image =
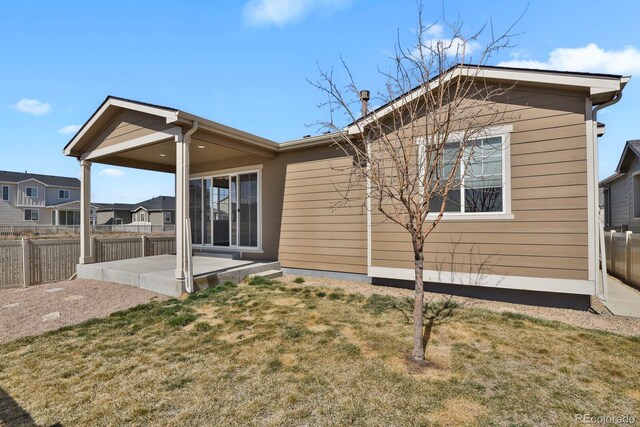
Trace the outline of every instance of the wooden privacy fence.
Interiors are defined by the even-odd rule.
[[[0,241],[0,289],[5,288],[57,281],[69,279],[76,271],[76,267],[80,254],[80,244],[78,239],[21,239],[23,240]],[[92,253],[95,262],[102,262],[147,256],[170,254],[175,254],[175,241],[174,237],[154,236],[143,236],[134,238],[112,238],[92,237]]]
[[[0,225],[0,236],[18,237],[25,236],[34,236],[53,235],[68,234],[70,235],[79,234],[80,226],[76,225],[68,226],[26,224],[24,225]],[[175,233],[175,225],[132,224],[121,224],[117,225],[95,225],[91,226],[91,232],[100,234],[117,233],[162,233],[171,234]]]
[[[635,236],[631,231],[621,232],[609,231],[605,238],[605,248],[607,269],[609,273],[623,280],[627,283],[636,287],[640,287],[640,234]]]

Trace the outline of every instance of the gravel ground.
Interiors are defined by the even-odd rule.
[[[40,334],[44,332],[79,323],[92,318],[105,317],[116,311],[127,309],[154,299],[163,300],[168,297],[153,292],[134,287],[92,280],[74,280],[37,285],[26,288],[19,288],[0,290],[0,343],[7,342],[21,337]]]
[[[595,329],[627,335],[633,335],[640,336],[640,319],[620,316],[613,316],[602,304],[597,298],[592,298],[592,309],[588,312],[574,310],[532,306],[462,297],[453,297],[453,299],[465,305],[497,312],[507,311],[520,313],[545,319],[557,321],[584,328]],[[302,286],[323,286],[331,288],[340,288],[350,292],[356,292],[366,295],[377,294],[401,297],[413,297],[413,290],[401,289],[364,283],[319,277],[305,277],[305,282]],[[281,280],[286,283],[293,284],[292,280],[297,276],[285,275]],[[425,292],[426,299],[442,297],[443,295]]]

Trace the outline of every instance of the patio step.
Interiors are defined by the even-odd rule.
[[[231,251],[218,251],[212,252],[214,251],[198,250],[194,249],[193,254],[195,256],[203,256],[216,258],[231,259],[235,260],[240,259],[240,253]]]
[[[263,277],[267,279],[272,279],[280,277],[284,276],[283,275],[283,271],[280,269],[277,270],[275,269],[271,270],[269,270],[262,272],[256,273],[255,276],[259,276]]]
[[[269,274],[274,274],[278,271],[281,271],[280,263],[276,261],[277,262],[259,262],[251,263],[222,271],[213,272],[209,274],[204,274],[194,277],[194,283],[196,290],[204,289],[224,283],[228,281],[235,283],[241,283],[246,277],[256,275],[263,273],[272,272]]]

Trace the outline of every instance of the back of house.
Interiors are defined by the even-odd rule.
[[[294,272],[329,275],[392,285],[408,285],[413,279],[413,254],[409,234],[397,225],[385,220],[378,211],[365,209],[366,187],[351,187],[349,170],[354,160],[335,144],[335,135],[329,134],[278,143],[172,108],[109,97],[65,148],[65,154],[82,159],[85,173],[93,162],[134,167],[176,174],[176,225],[190,218],[192,247],[203,250],[241,253],[243,259],[279,260],[282,266]],[[596,291],[597,273],[597,126],[593,112],[595,108],[616,100],[629,78],[610,75],[483,67],[483,79],[497,85],[516,85],[495,104],[510,114],[490,128],[477,146],[498,141],[503,149],[492,160],[491,178],[500,180],[499,202],[486,210],[465,208],[464,203],[453,204],[426,243],[424,269],[427,289],[489,298],[516,299],[530,303],[585,308]],[[349,198],[361,203],[344,203],[344,191],[349,189]],[[457,196],[460,201],[465,199],[464,182]],[[182,268],[178,259],[177,276]],[[179,243],[183,239],[177,226]]]

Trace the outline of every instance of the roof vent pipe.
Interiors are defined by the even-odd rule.
[[[368,109],[368,102],[370,98],[370,91],[368,90],[361,90],[359,93],[360,98],[361,102],[361,111],[362,117],[365,117],[367,113]]]

